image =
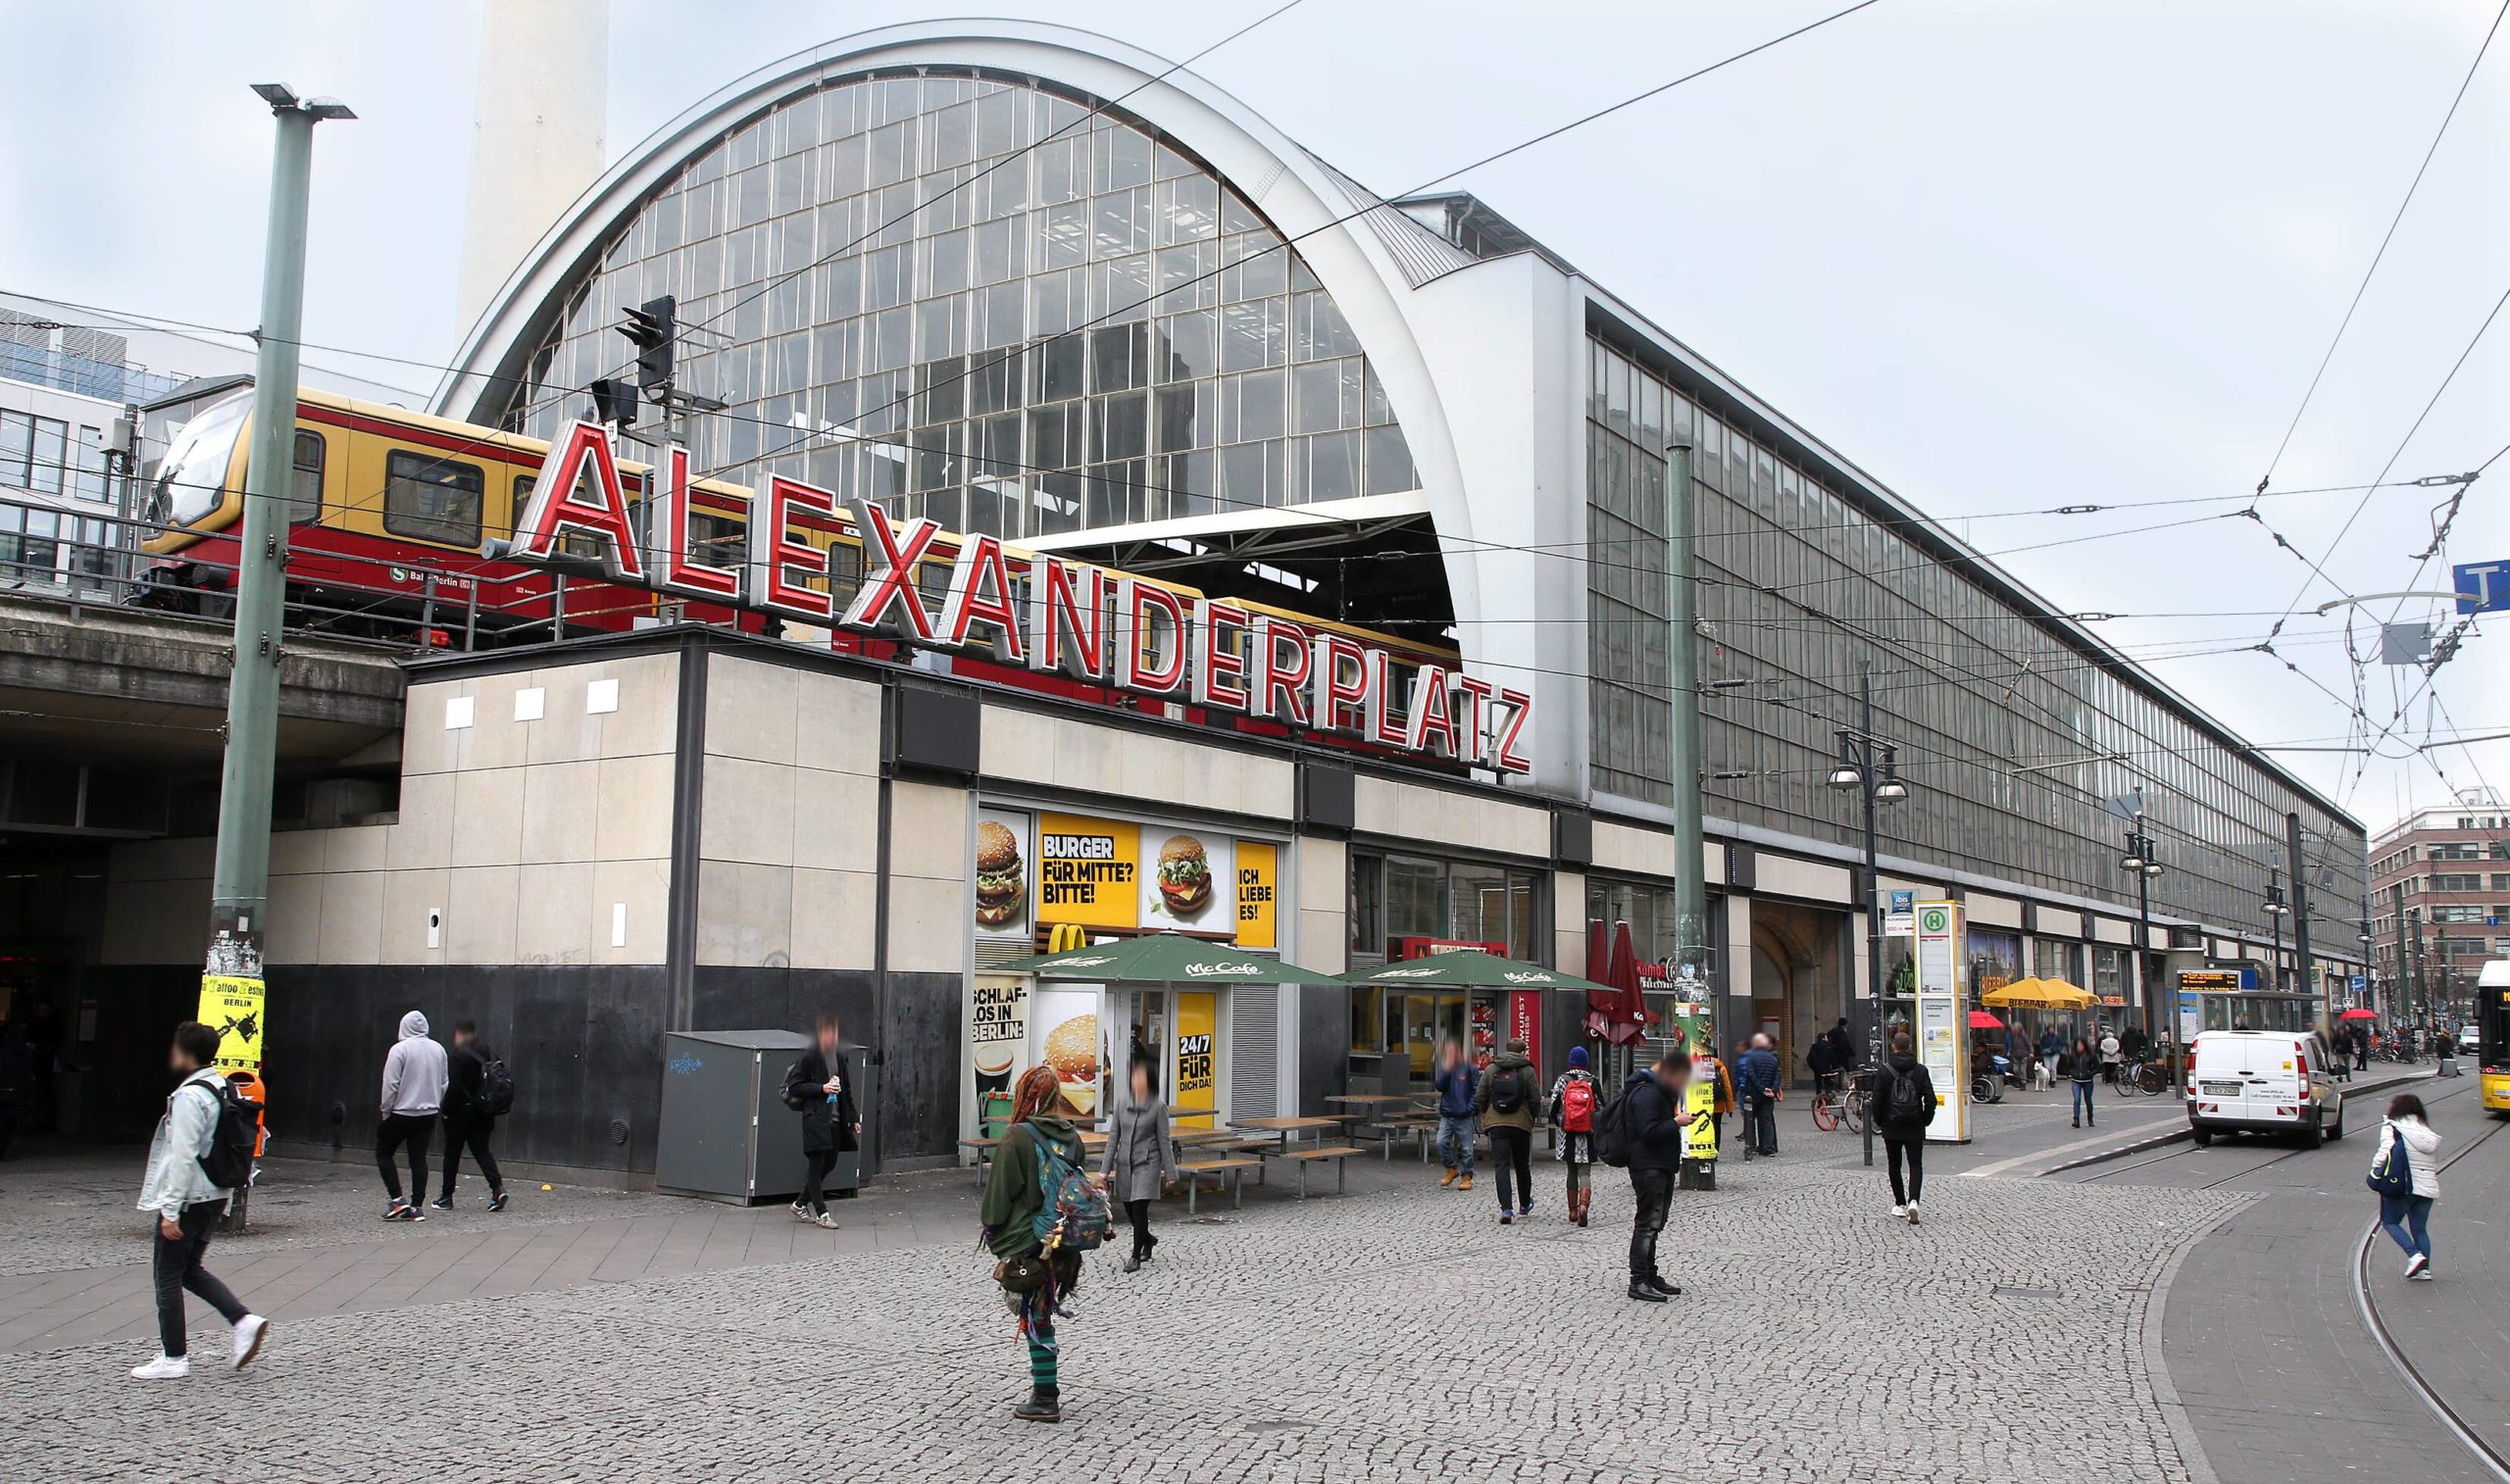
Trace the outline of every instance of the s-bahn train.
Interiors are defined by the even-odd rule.
[[[629,629],[639,620],[678,618],[761,632],[777,621],[754,610],[713,605],[602,581],[585,546],[586,574],[562,573],[499,558],[549,451],[543,440],[310,389],[300,390],[288,516],[290,626],[408,643],[486,647]],[[248,386],[199,409],[174,437],[149,488],[141,578],[151,606],[216,617],[230,611],[251,443],[252,392]],[[693,481],[689,553],[715,565],[738,568],[745,555],[750,491],[724,480]],[[1338,632],[1387,655],[1398,677],[1424,665],[1457,668],[1456,650],[1239,599],[1250,612],[1287,618],[1316,633]],[[829,552],[829,575],[805,579],[846,606],[865,567],[848,513],[800,520],[800,538]],[[947,662],[955,674],[1117,705],[1106,687],[959,653]],[[959,547],[945,534],[918,568],[917,586],[937,601]],[[878,637],[832,629],[822,642],[838,652],[896,659],[901,646]],[[624,460],[619,467],[632,511],[644,501],[652,470]],[[1237,729],[1270,736],[1285,730],[1266,720],[1230,717]],[[1185,600],[1205,595],[1195,588],[1142,576]],[[1009,550],[1014,578],[1026,576],[1028,554]]]

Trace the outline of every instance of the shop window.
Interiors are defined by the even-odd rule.
[[[1385,952],[1385,933],[1383,915],[1383,863],[1381,857],[1354,852],[1350,859],[1347,912],[1351,954],[1380,956]]]

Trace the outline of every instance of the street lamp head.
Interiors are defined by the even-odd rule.
[[[2144,874],[2148,877],[2156,878],[2164,872],[2164,866],[2157,861],[2146,861],[2142,867]]]
[[[285,113],[301,109],[315,122],[353,120],[357,117],[347,106],[335,98],[324,97],[302,100],[288,85],[281,83],[252,84],[252,90],[268,104],[275,113]]]
[[[316,122],[352,121],[358,117],[345,104],[334,98],[326,97],[317,97],[307,102],[307,110]]]
[[[1896,767],[1896,746],[1886,744],[1882,749],[1875,797],[1881,803],[1898,803],[1908,798],[1910,790],[1898,774]]]
[[[1838,758],[1827,777],[1828,786],[1842,791],[1860,788],[1864,781],[1863,773],[1855,761],[1847,734],[1842,730],[1838,736]]]
[[[292,109],[298,105],[298,96],[284,83],[273,83],[252,84],[252,90],[275,110]]]

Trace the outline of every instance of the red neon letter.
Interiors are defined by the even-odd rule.
[[[1459,753],[1466,762],[1486,765],[1490,756],[1487,704],[1494,690],[1488,682],[1464,674],[1457,674],[1452,681],[1460,707],[1457,722],[1463,742]]]
[[[1365,651],[1355,641],[1338,634],[1328,633],[1313,640],[1310,683],[1313,724],[1320,729],[1356,734],[1363,732],[1370,672]]]
[[[1255,681],[1251,689],[1249,708],[1251,714],[1300,727],[1307,726],[1310,715],[1305,690],[1312,664],[1310,646],[1313,636],[1298,623],[1270,616],[1256,616],[1253,624]]]
[[[903,540],[882,507],[858,499],[849,505],[868,567],[862,586],[840,620],[843,626],[877,632],[888,631],[901,638],[930,643],[934,636],[934,625],[915,585],[915,569],[941,528],[929,519],[918,518],[905,524]],[[902,609],[902,620],[887,617],[892,606]]]
[[[1196,705],[1235,711],[1245,711],[1250,703],[1246,687],[1247,659],[1239,644],[1249,629],[1250,616],[1244,608],[1227,601],[1196,599],[1193,614],[1200,631],[1199,662],[1192,679],[1191,694]]]
[[[577,420],[559,441],[552,443],[517,524],[512,552],[521,559],[549,559],[566,532],[582,531],[603,540],[603,570],[614,578],[642,582],[642,567],[607,427]],[[593,478],[593,499],[580,498],[576,492],[588,461]]]
[[[1183,687],[1190,644],[1184,603],[1168,589],[1130,577],[1118,579],[1118,606],[1124,619],[1118,645],[1117,684],[1124,689],[1154,695],[1172,695]]]
[[[991,535],[974,534],[965,537],[954,565],[943,609],[942,634],[945,642],[954,647],[967,645],[972,624],[982,622],[992,625],[998,633],[993,646],[996,657],[1011,665],[1025,662],[1025,651],[1010,592],[1011,586],[1001,542]]]
[[[1453,759],[1457,752],[1457,736],[1447,672],[1437,666],[1424,666],[1416,672],[1411,689],[1407,738],[1410,748]]]
[[[1058,671],[1079,678],[1104,681],[1108,674],[1108,577],[1102,569],[1046,557],[1031,559],[1029,658],[1033,668]]]
[[[666,448],[663,465],[651,477],[660,480],[658,511],[660,522],[661,569],[658,584],[668,590],[690,596],[738,603],[742,587],[742,573],[736,569],[699,559],[690,550],[692,500],[687,450],[676,444]]]
[[[1531,773],[1531,762],[1519,751],[1521,732],[1530,715],[1531,699],[1527,693],[1503,688],[1497,692],[1498,704],[1505,716],[1495,751],[1497,767],[1504,772]]]
[[[788,568],[824,575],[829,569],[827,549],[792,540],[792,515],[797,509],[832,515],[835,500],[832,492],[777,475],[768,484],[764,532],[752,531],[749,588],[757,605],[795,616],[827,621],[833,606],[828,592],[807,587],[786,578]]]
[[[1363,706],[1367,737],[1376,743],[1390,748],[1406,748],[1410,746],[1408,722],[1394,714],[1393,702],[1397,687],[1393,671],[1393,656],[1382,650],[1366,651],[1365,668],[1368,691]]]

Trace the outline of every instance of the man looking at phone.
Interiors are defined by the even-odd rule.
[[[1629,1255],[1629,1296],[1633,1300],[1659,1304],[1681,1293],[1680,1286],[1666,1281],[1657,1268],[1657,1241],[1666,1222],[1677,1174],[1683,1156],[1683,1130],[1693,1119],[1682,1108],[1691,1070],[1688,1053],[1677,1047],[1667,1052],[1650,1070],[1635,1072],[1628,1085],[1624,1113],[1627,1119],[1628,1164],[1636,1204]]]

